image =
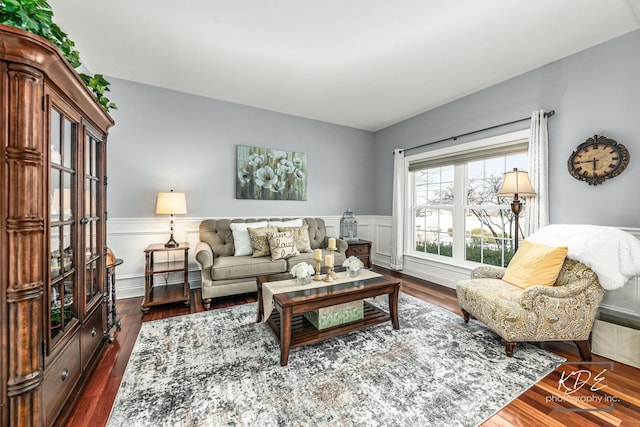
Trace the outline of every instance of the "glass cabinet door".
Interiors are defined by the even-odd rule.
[[[77,260],[76,236],[77,206],[75,202],[76,180],[76,134],[78,124],[73,122],[59,111],[52,109],[50,119],[50,223],[50,277],[48,293],[49,299],[49,319],[47,331],[50,345],[56,342],[73,324],[79,317],[79,311],[76,286],[77,272],[76,264]]]
[[[85,306],[88,310],[96,303],[101,301],[103,284],[100,272],[104,274],[105,268],[101,269],[99,264],[103,245],[99,231],[101,225],[100,214],[102,194],[101,176],[104,176],[101,160],[101,139],[95,136],[87,129],[85,137],[84,156],[85,160],[84,169],[84,216],[81,222],[84,227],[85,269]]]

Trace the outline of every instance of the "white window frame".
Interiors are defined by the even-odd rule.
[[[414,241],[415,219],[413,213],[413,202],[415,198],[414,173],[408,171],[409,164],[417,161],[458,154],[504,145],[530,138],[530,130],[526,129],[473,141],[453,146],[424,152],[410,156],[406,156],[405,161],[407,168],[406,178],[405,217],[404,237],[405,245],[404,254],[414,257],[427,259],[443,263],[473,268],[483,264],[466,260],[464,252],[465,248],[464,233],[458,233],[454,235],[452,256],[450,257],[416,251]],[[466,183],[465,168],[458,167],[454,168],[454,193],[463,195],[466,190]],[[454,197],[454,213],[464,212],[465,202],[465,197]],[[464,215],[454,215],[453,222],[454,230],[464,230]]]

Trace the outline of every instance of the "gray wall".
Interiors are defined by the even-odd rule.
[[[631,227],[640,227],[640,193],[638,186],[640,174],[640,30],[638,30],[458,100],[380,131],[376,133],[375,215],[391,215],[392,190],[393,148],[406,148],[498,124],[530,116],[532,111],[539,109],[555,110],[557,114],[549,119],[550,214],[552,223],[579,223]],[[601,134],[616,140],[628,148],[631,154],[630,164],[624,174],[595,187],[574,179],[568,174],[566,164],[568,157],[578,144],[595,134]],[[520,124],[429,147],[433,149],[529,127],[526,122]],[[421,150],[413,150],[405,154],[412,155]],[[524,46],[521,54],[527,55]]]
[[[373,214],[373,177],[370,166],[373,162],[374,133],[291,116],[117,79],[109,78],[112,83],[110,97],[120,108],[112,113],[117,124],[110,132],[108,148],[108,209],[110,218],[154,217],[156,192],[172,189],[186,193],[189,217],[309,216],[340,215],[349,207],[357,214]],[[308,159],[308,201],[260,201],[235,199],[235,171],[236,145],[247,145],[307,153]]]

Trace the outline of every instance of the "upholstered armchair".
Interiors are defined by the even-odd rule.
[[[604,291],[599,282],[597,275],[585,265],[577,261],[567,258],[564,262],[553,286],[532,286],[524,289],[502,280],[505,269],[484,266],[473,269],[470,279],[459,282],[456,289],[458,301],[466,323],[473,316],[502,337],[507,356],[511,357],[517,342],[536,341],[572,341],[577,345],[583,360],[591,361],[591,352],[588,341],[599,305],[604,295]]]

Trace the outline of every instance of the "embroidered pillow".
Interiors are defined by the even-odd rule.
[[[509,264],[502,280],[525,289],[529,287],[537,285],[548,286],[553,286],[555,283],[568,251],[568,247],[553,247],[541,245],[524,240]]]
[[[312,252],[310,239],[308,230],[309,226],[306,224],[301,227],[280,227],[278,228],[280,232],[285,232],[289,231],[293,232],[293,236],[296,243],[296,249],[301,253],[308,253]]]
[[[281,232],[268,233],[268,239],[272,260],[286,259],[298,255],[299,253],[297,249],[293,231],[285,231]]]
[[[252,257],[262,257],[270,255],[270,249],[268,240],[267,233],[273,233],[277,232],[277,227],[263,227],[257,228],[249,227],[247,228],[249,235],[252,249],[253,249]]]
[[[268,222],[264,221],[263,222],[243,223],[231,223],[230,226],[234,241],[234,250],[235,248],[234,256],[243,256],[252,255],[253,250],[251,244],[249,233],[247,230],[248,227],[266,227]]]

